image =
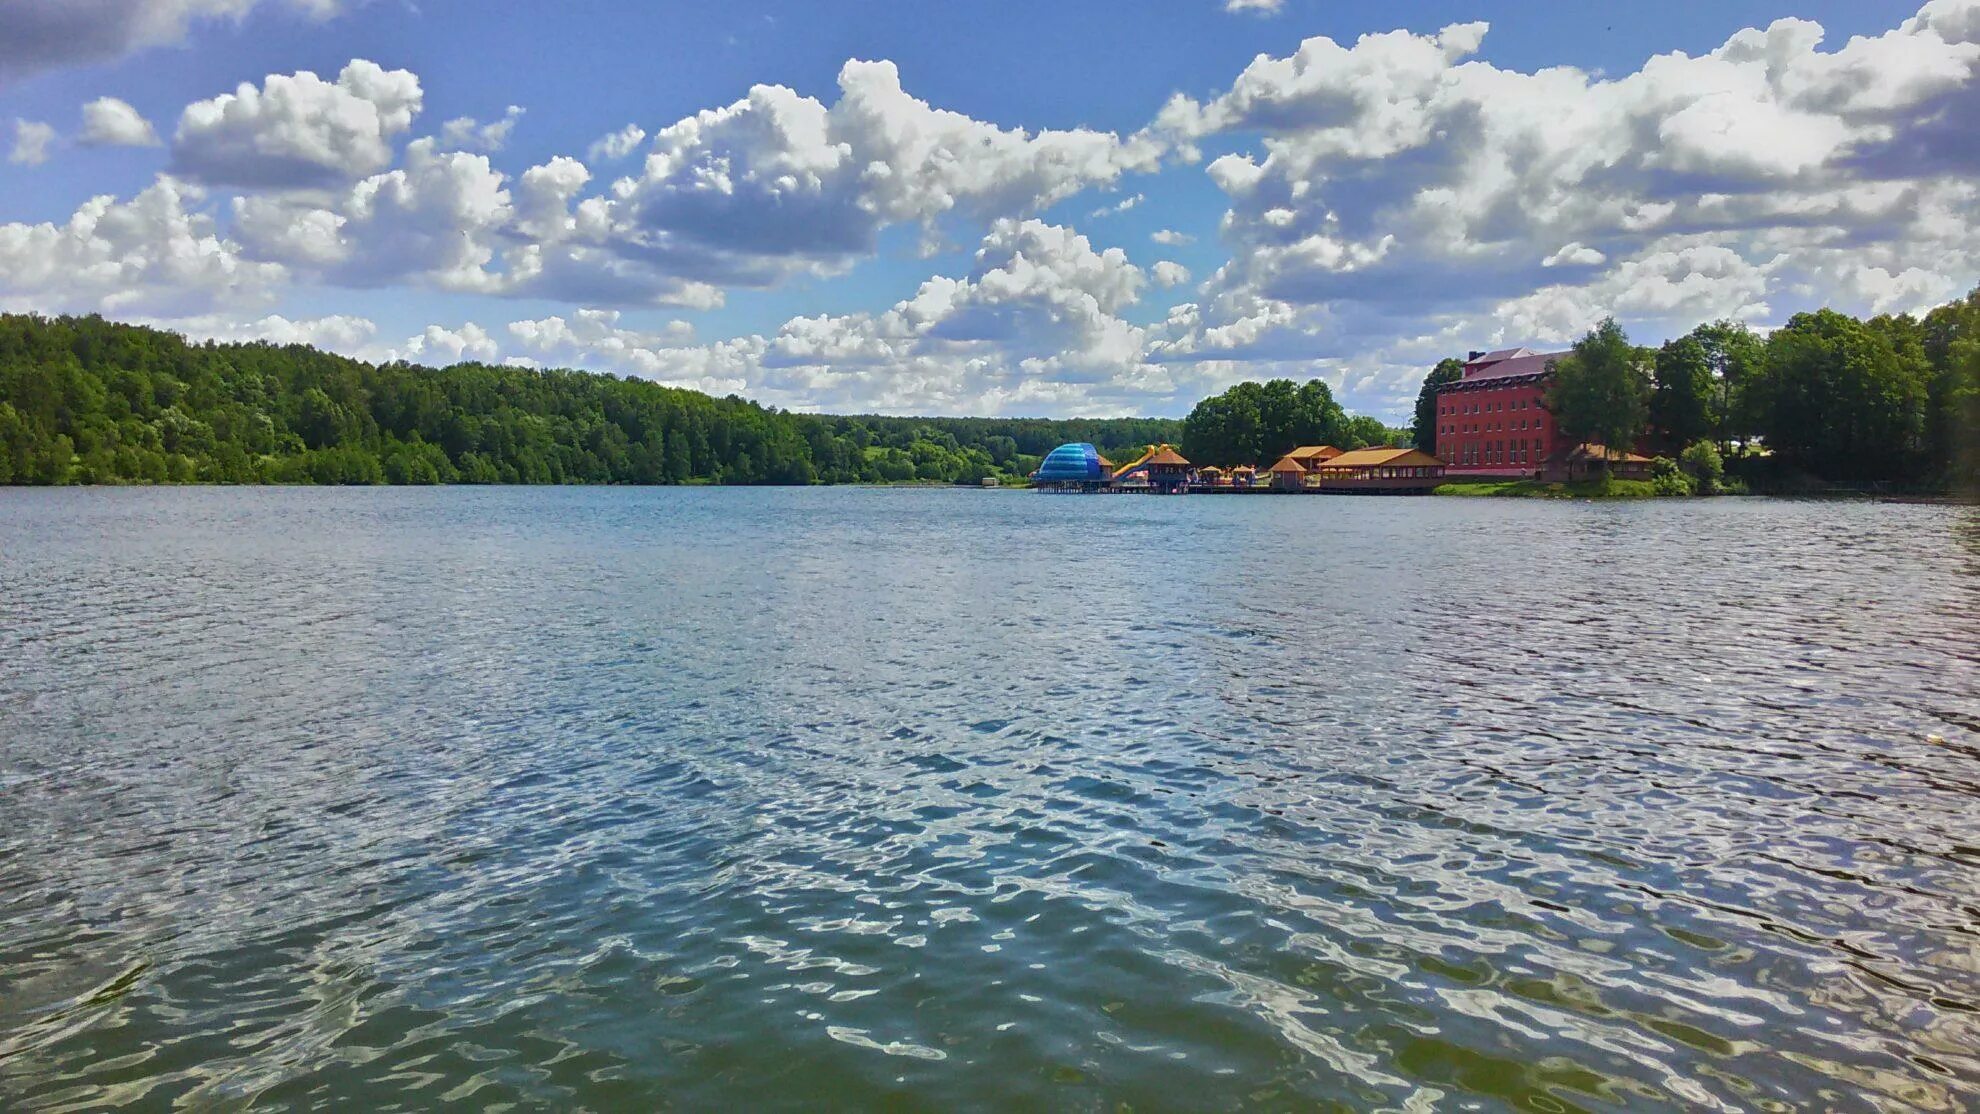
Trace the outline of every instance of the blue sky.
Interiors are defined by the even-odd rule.
[[[1399,419],[1427,365],[1468,348],[1559,344],[1611,312],[1647,342],[1726,316],[1764,327],[1823,303],[1859,312],[1914,310],[1962,293],[1975,282],[1975,143],[1962,126],[1980,99],[1980,0],[1594,4],[1310,0],[1093,4],[537,4],[438,0],[0,0],[0,309],[100,313],[215,337],[306,341],[369,358],[468,359],[597,368],[809,409],[1016,414],[1176,413],[1235,380],[1324,377],[1352,408]],[[640,137],[616,152],[596,144],[630,126]]]

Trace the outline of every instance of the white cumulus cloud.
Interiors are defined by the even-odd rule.
[[[130,104],[118,98],[104,96],[88,103],[82,108],[83,128],[78,140],[86,146],[121,146],[142,147],[159,145],[159,139],[152,125]]]
[[[646,138],[646,131],[636,124],[628,124],[623,128],[600,138],[589,146],[586,156],[595,162],[621,159],[633,153]]]
[[[128,315],[180,315],[249,309],[267,303],[287,276],[281,265],[245,260],[238,245],[220,235],[211,217],[197,209],[199,190],[163,177],[127,202],[106,195],[86,201],[65,223],[0,223],[0,305],[19,311],[56,312],[68,311]]]
[[[377,172],[393,162],[393,138],[408,131],[424,100],[418,77],[406,70],[388,70],[361,58],[350,62],[332,83],[308,71],[268,75],[260,86],[244,82],[233,92],[186,106],[173,139],[173,167],[176,174],[205,183],[267,188],[327,186]]]

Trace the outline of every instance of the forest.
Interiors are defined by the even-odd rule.
[[[1267,464],[1298,444],[1411,444],[1435,453],[1434,388],[1461,373],[1461,360],[1444,359],[1425,379],[1413,429],[1390,429],[1374,418],[1348,415],[1321,380],[1244,382],[1197,404],[1186,419],[935,418],[802,414],[606,374],[465,363],[438,369],[404,363],[372,364],[297,345],[190,342],[175,333],[88,317],[0,316],[0,484],[176,483],[429,484],[443,483],[742,484],[1021,482],[1055,444],[1087,440],[1118,461],[1155,442],[1175,443],[1196,464]],[[1799,314],[1765,337],[1735,322],[1708,323],[1655,349],[1633,346],[1612,320],[1593,328],[1563,363],[1550,402],[1563,426],[1601,443],[1635,443],[1674,458],[1723,457],[1727,471],[1772,485],[1786,477],[1972,490],[1980,486],[1980,291],[1922,316],[1884,315],[1861,321],[1830,310]]]
[[[374,365],[297,345],[192,343],[177,334],[90,317],[0,316],[0,484],[163,483],[431,484],[436,483],[794,484],[908,482],[977,483],[987,476],[1020,483],[1052,447],[1067,440],[1088,440],[1119,459],[1150,443],[1179,440],[1181,422],[1161,419],[1000,419],[806,415],[605,374],[467,364],[436,369],[401,363]]]

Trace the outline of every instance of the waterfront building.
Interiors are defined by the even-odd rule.
[[[1191,465],[1173,447],[1165,443],[1151,446],[1137,459],[1115,471],[1113,481],[1118,488],[1144,488],[1160,493],[1179,493],[1187,490]]]
[[[1308,487],[1326,493],[1358,493],[1427,494],[1446,479],[1446,465],[1436,457],[1413,448],[1380,447],[1348,451],[1322,462],[1314,469]]]
[[[1552,417],[1542,406],[1554,363],[1571,352],[1540,353],[1524,347],[1487,352],[1471,351],[1460,379],[1438,387],[1437,454],[1452,478],[1477,476],[1536,477],[1552,457],[1572,447],[1560,441]]]
[[[1342,454],[1342,450],[1330,445],[1299,446],[1287,453],[1286,457],[1298,463],[1309,472],[1313,471],[1318,464]]]
[[[1091,443],[1068,443],[1054,448],[1044,459],[1032,477],[1034,485],[1041,490],[1058,491],[1100,491],[1110,486],[1112,476],[1106,462]]]
[[[1569,482],[1595,479],[1605,472],[1612,477],[1628,479],[1648,479],[1651,458],[1632,452],[1618,452],[1598,443],[1585,442],[1578,444],[1566,445],[1555,451],[1544,463],[1539,477],[1548,482]]]
[[[1283,457],[1269,469],[1271,487],[1277,490],[1288,491],[1300,491],[1304,488],[1307,469],[1291,456],[1291,454]]]
[[[1230,486],[1231,480],[1224,470],[1214,466],[1206,466],[1198,470],[1198,481],[1202,484],[1210,486]]]

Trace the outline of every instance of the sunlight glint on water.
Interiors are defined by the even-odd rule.
[[[1975,908],[1980,908],[1980,627],[1972,514],[1947,508],[1751,501],[1615,506],[1460,500],[1046,498],[1006,491],[536,490],[0,491],[0,1107],[51,1110],[121,1103],[347,1108],[517,1101],[598,1108],[989,1103],[1089,1107],[1392,1106],[1970,1109],[1980,1101]]]

